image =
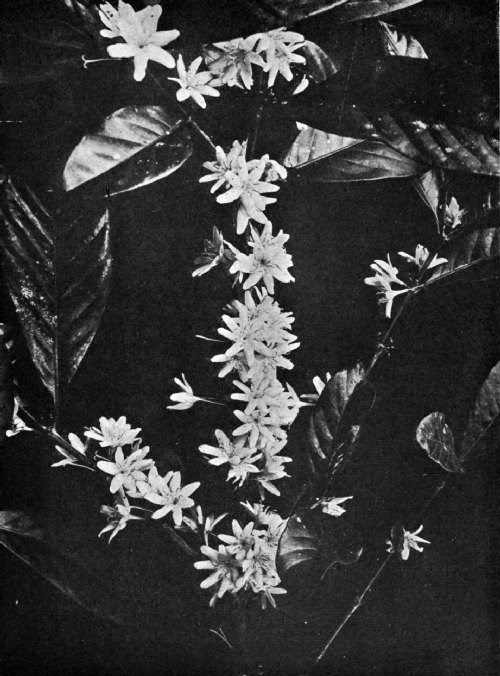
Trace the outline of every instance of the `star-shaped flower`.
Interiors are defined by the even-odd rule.
[[[225,435],[223,431],[218,429],[215,433],[219,446],[217,447],[206,444],[200,445],[199,450],[207,456],[212,456],[209,463],[215,466],[219,466],[228,463],[230,466],[227,479],[231,479],[241,486],[249,474],[260,472],[254,463],[261,458],[261,453],[256,452],[256,449],[248,446],[246,436],[231,440]]]
[[[118,532],[124,529],[130,520],[142,520],[142,518],[131,513],[132,508],[125,497],[122,502],[117,502],[113,508],[106,505],[101,506],[101,513],[107,517],[108,523],[98,534],[99,538],[104,533],[111,531],[111,534],[108,543],[116,536]]]
[[[56,444],[55,448],[60,454],[64,456],[64,459],[52,464],[51,467],[58,467],[78,464],[78,460],[62,446]],[[71,446],[77,453],[85,456],[87,449],[86,444],[76,435],[72,433],[68,433],[68,439]]]
[[[420,271],[429,257],[429,252],[427,248],[419,244],[418,244],[415,251],[415,255],[412,256],[404,252],[398,252],[398,255],[404,258],[409,262],[415,264]],[[428,267],[430,269],[437,266],[447,262],[447,259],[443,258],[438,258],[437,253],[433,258]]]
[[[194,60],[186,70],[182,55],[179,55],[177,65],[178,78],[167,78],[170,80],[177,82],[180,86],[176,93],[177,100],[182,102],[191,97],[201,108],[206,108],[205,96],[209,96],[216,97],[220,96],[219,91],[209,84],[214,75],[209,71],[197,72],[202,60],[201,56]]]
[[[306,61],[304,56],[295,53],[296,50],[304,46],[304,37],[300,34],[295,32],[289,31],[282,27],[266,32],[260,39],[257,48],[257,52],[265,52],[266,62],[264,70],[269,73],[268,82],[268,87],[272,87],[279,72],[288,82],[294,78],[290,66],[295,63],[304,64]]]
[[[375,286],[378,290],[379,300],[379,304],[386,304],[386,317],[390,319],[392,307],[395,296],[406,293],[411,289],[406,288],[401,290],[396,291],[392,289],[391,284],[397,284],[406,287],[408,286],[398,278],[398,269],[392,265],[389,255],[387,255],[387,262],[382,260],[376,260],[370,267],[375,271],[375,275],[364,280],[367,285]]]
[[[145,76],[148,60],[153,60],[169,68],[175,68],[175,61],[172,55],[162,48],[168,45],[179,36],[179,30],[157,31],[158,20],[162,12],[162,7],[158,4],[148,6],[137,12],[129,4],[119,0],[117,9],[108,2],[100,5],[99,12],[102,21],[107,27],[100,32],[104,37],[113,39],[122,38],[125,42],[111,45],[107,48],[108,54],[113,58],[134,58],[134,79],[141,82]]]
[[[215,77],[218,84],[223,85],[243,87],[250,89],[253,83],[252,64],[264,68],[265,64],[261,56],[253,50],[261,34],[256,34],[245,38],[239,38],[214,44],[207,49],[205,59],[207,66]]]
[[[460,209],[459,205],[455,197],[452,197],[450,201],[446,206],[445,211],[445,224],[447,231],[451,231],[461,224],[465,211]]]
[[[174,382],[180,387],[181,391],[170,395],[171,400],[178,403],[166,407],[167,409],[174,410],[186,410],[191,408],[197,401],[214,404],[218,404],[218,402],[214,402],[207,399],[201,398],[194,395],[192,387],[188,383],[184,374],[182,374],[182,380],[178,378],[174,378]]]
[[[225,242],[221,232],[215,227],[213,227],[212,234],[212,240],[205,240],[205,244],[204,251],[200,257],[195,260],[195,265],[199,266],[193,271],[192,276],[195,277],[203,275],[224,261],[226,257]],[[231,255],[231,252],[227,251],[228,255]]]
[[[101,447],[110,447],[114,448],[121,447],[134,443],[137,439],[137,435],[141,430],[141,428],[131,429],[131,425],[126,422],[125,416],[121,416],[118,420],[103,417],[99,418],[100,428],[92,427],[84,433],[86,437],[99,441]]]
[[[274,295],[274,279],[284,283],[288,283],[295,280],[287,270],[293,265],[291,256],[287,254],[284,245],[290,237],[281,231],[273,238],[272,231],[272,224],[268,220],[260,235],[254,227],[250,228],[251,238],[248,244],[252,249],[252,253],[248,255],[242,253],[235,249],[232,245],[228,244],[235,256],[235,261],[230,269],[231,274],[248,275],[243,285],[243,289],[247,290],[262,280],[270,295]]]
[[[129,456],[125,458],[122,448],[118,447],[115,453],[114,462],[108,461],[99,461],[96,466],[104,472],[113,476],[110,486],[110,492],[115,493],[122,487],[127,491],[135,492],[136,486],[136,482],[145,480],[146,476],[144,470],[148,468],[153,464],[153,460],[145,458],[149,451],[149,447],[136,450]]]
[[[391,531],[391,540],[387,540],[386,543],[388,545],[387,550],[390,553],[399,553],[399,554],[403,560],[408,560],[410,553],[410,549],[414,549],[419,552],[424,552],[423,548],[418,543],[430,544],[430,542],[422,538],[417,535],[424,529],[422,524],[417,530],[412,533],[406,530],[400,524],[393,527]]]
[[[211,573],[206,579],[201,582],[200,587],[204,589],[217,585],[217,589],[210,602],[210,606],[213,606],[218,598],[222,598],[227,591],[235,595],[246,583],[241,571],[241,565],[228,551],[224,545],[219,545],[218,550],[213,549],[207,546],[203,546],[199,549],[203,555],[207,557],[207,560],[199,561],[194,563],[195,568],[199,570],[206,570]]]
[[[353,496],[346,496],[348,497],[336,498],[329,498],[320,500],[315,506],[320,506],[322,512],[331,516],[338,517],[347,511],[343,507],[339,506],[347,500],[353,498]]]
[[[182,510],[191,507],[195,504],[190,495],[200,486],[200,482],[194,482],[181,488],[181,474],[178,472],[170,472],[164,477],[159,477],[155,484],[155,491],[147,492],[144,496],[146,500],[161,507],[152,514],[152,519],[158,519],[162,518],[171,512],[175,525],[179,527],[182,523]]]

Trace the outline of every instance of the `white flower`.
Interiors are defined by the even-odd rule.
[[[216,199],[218,203],[224,204],[239,200],[240,204],[237,215],[237,234],[241,234],[245,231],[250,218],[264,225],[268,220],[264,213],[266,206],[277,201],[276,198],[265,197],[264,193],[277,192],[280,186],[261,180],[266,168],[266,161],[263,157],[255,167],[249,168],[249,164],[240,157],[237,172],[230,172],[227,177],[230,187],[226,192],[219,195]]]
[[[11,437],[23,432],[33,431],[33,429],[28,427],[23,420],[19,417],[18,413],[20,405],[19,399],[16,396],[14,399],[14,407],[12,416],[11,427],[10,429],[6,431],[6,436]]]
[[[288,82],[294,78],[290,66],[295,63],[305,63],[306,61],[304,57],[294,52],[304,46],[304,38],[301,34],[289,31],[282,27],[270,31],[262,35],[258,43],[257,52],[265,52],[266,60],[264,71],[269,72],[268,87],[272,87],[279,72]]]
[[[465,211],[460,209],[459,205],[455,197],[452,197],[450,201],[446,206],[445,211],[445,225],[448,230],[452,230],[456,227],[461,224]]]
[[[164,477],[158,477],[154,483],[154,491],[148,492],[144,495],[145,499],[161,507],[152,514],[152,519],[159,519],[171,512],[175,525],[179,527],[182,523],[182,510],[191,507],[195,504],[193,499],[189,496],[200,486],[200,482],[194,482],[181,488],[181,477],[180,472],[176,472],[170,472]]]
[[[251,448],[257,449],[261,449],[265,447],[267,443],[273,444],[276,438],[280,438],[287,435],[279,426],[278,422],[269,412],[257,408],[247,414],[243,411],[235,410],[234,414],[242,424],[232,432],[233,436],[249,435],[249,444]]]
[[[233,594],[237,593],[245,584],[245,580],[241,573],[241,565],[228,551],[224,545],[220,545],[217,550],[211,548],[207,546],[201,546],[200,551],[209,560],[198,561],[194,563],[195,568],[199,570],[207,570],[211,573],[206,579],[201,582],[200,587],[204,589],[217,585],[217,589],[210,602],[212,607],[218,598],[222,598],[227,591]]]
[[[122,503],[117,502],[113,508],[106,505],[101,505],[101,513],[107,517],[108,523],[98,534],[99,537],[106,532],[112,531],[108,543],[112,540],[118,532],[124,529],[130,520],[142,520],[142,517],[136,516],[131,513],[131,508],[128,501],[125,497]]]
[[[388,546],[387,551],[390,553],[399,553],[403,560],[407,560],[409,557],[411,548],[419,552],[423,552],[423,548],[418,544],[421,543],[430,544],[430,542],[422,538],[417,535],[424,529],[422,524],[417,530],[412,533],[406,530],[399,525],[391,530],[392,541],[388,539],[386,542]]]
[[[100,447],[110,447],[114,448],[131,444],[135,442],[138,434],[142,428],[131,429],[131,427],[126,421],[125,416],[121,416],[118,420],[102,417],[99,419],[100,429],[93,427],[84,433],[86,437],[94,439],[100,442]]]
[[[243,561],[246,557],[248,552],[253,546],[256,540],[257,532],[253,532],[254,526],[255,526],[254,522],[249,522],[243,529],[240,525],[237,520],[232,520],[232,527],[233,535],[220,534],[218,537],[221,541],[225,543],[227,551],[239,561]]]
[[[108,461],[99,461],[96,466],[104,472],[113,476],[110,486],[110,492],[115,493],[122,487],[127,491],[135,492],[136,488],[136,482],[145,480],[146,476],[144,470],[153,464],[153,460],[145,458],[149,451],[149,447],[136,450],[129,456],[125,458],[122,448],[118,447],[115,453],[114,462]]]
[[[217,97],[220,95],[219,91],[208,84],[213,77],[212,73],[209,71],[198,73],[198,69],[202,61],[202,57],[199,57],[193,61],[186,71],[182,56],[183,55],[179,55],[177,65],[178,78],[167,78],[176,82],[181,86],[176,93],[176,97],[178,101],[184,101],[191,97],[201,108],[206,108],[205,96],[213,96]]]
[[[331,373],[327,372],[325,377],[325,381],[324,381],[318,376],[313,377],[313,385],[319,397],[323,391],[327,384],[331,379]]]
[[[348,497],[336,498],[330,498],[321,500],[313,506],[320,506],[322,512],[331,516],[338,517],[347,511],[342,507],[340,505],[347,500],[353,498],[353,496],[346,496]]]
[[[291,256],[287,253],[283,246],[290,236],[281,231],[273,238],[272,233],[272,224],[268,221],[259,235],[255,228],[251,227],[251,238],[248,243],[252,250],[252,254],[246,255],[236,250],[233,246],[229,245],[234,254],[236,259],[229,271],[233,274],[248,275],[242,289],[247,290],[262,280],[267,288],[269,294],[274,295],[274,279],[284,283],[288,283],[295,280],[287,270],[293,265]]]
[[[305,74],[302,79],[292,93],[292,95],[298,95],[298,94],[303,92],[309,85],[309,80],[308,78]]]
[[[277,513],[268,509],[262,502],[250,504],[249,502],[241,502],[241,504],[254,519],[256,523],[266,526],[272,529],[276,529],[282,526],[286,521]]]
[[[214,432],[220,446],[216,447],[210,445],[204,444],[199,447],[199,450],[207,456],[213,456],[208,462],[216,467],[228,463],[230,467],[228,474],[227,480],[231,479],[241,486],[249,474],[260,472],[254,463],[261,458],[261,453],[256,452],[256,448],[249,448],[247,445],[247,437],[243,436],[237,439],[230,440],[221,429]]]
[[[144,79],[148,60],[153,60],[169,68],[175,68],[175,61],[171,54],[162,48],[169,44],[179,36],[179,30],[157,31],[158,20],[162,12],[162,7],[158,4],[148,6],[136,13],[129,4],[119,0],[117,10],[108,2],[100,5],[99,12],[102,22],[106,25],[106,29],[101,30],[101,35],[107,38],[122,38],[125,42],[111,45],[107,48],[108,54],[113,58],[134,58],[134,80],[139,81]]]
[[[404,258],[411,263],[415,264],[420,271],[429,257],[429,252],[427,248],[419,244],[418,244],[415,251],[415,255],[412,256],[404,252],[398,252],[398,255]],[[433,258],[428,267],[430,269],[437,266],[447,262],[447,259],[443,258],[438,258],[436,253]]]
[[[390,284],[398,284],[406,287],[407,285],[397,277],[398,273],[398,269],[392,265],[389,255],[387,255],[388,262],[381,260],[376,260],[370,267],[376,272],[375,276],[364,279],[366,284],[374,286],[378,289],[379,301],[380,304],[386,304],[386,317],[390,319],[393,301],[396,296],[407,292],[411,289],[406,288],[402,290],[394,291]]]
[[[191,387],[187,381],[185,375],[182,373],[182,380],[178,378],[174,378],[174,382],[181,388],[181,392],[173,393],[170,397],[171,400],[179,403],[165,407],[171,410],[185,410],[190,409],[197,401],[214,404],[218,403],[195,396]]]
[[[215,181],[214,185],[212,186],[211,191],[213,193],[223,185],[225,184],[229,187],[228,177],[232,171],[234,174],[238,169],[238,162],[239,158],[245,159],[246,154],[247,142],[240,143],[239,141],[235,140],[230,150],[226,155],[223,149],[218,145],[215,150],[216,156],[216,160],[203,163],[203,167],[212,173],[204,176],[199,179],[199,183]]]
[[[55,463],[50,466],[55,467],[65,466],[73,464],[77,464],[77,459],[68,453],[68,451],[63,447],[59,445],[54,446],[58,452],[65,457],[64,459]],[[72,447],[76,452],[85,456],[87,450],[87,446],[84,442],[80,440],[78,436],[69,432],[68,439]]]
[[[260,33],[244,38],[239,38],[228,41],[216,43],[208,48],[205,57],[206,64],[215,77],[217,84],[222,85],[243,87],[250,89],[253,83],[252,70],[252,64],[263,68],[265,64],[261,56],[252,50],[260,37]]]
[[[196,259],[195,264],[200,265],[193,271],[192,276],[195,277],[200,276],[204,274],[221,263],[225,257],[225,244],[224,239],[220,231],[215,227],[213,227],[212,236],[212,240],[205,240],[205,246],[203,254],[198,258]]]

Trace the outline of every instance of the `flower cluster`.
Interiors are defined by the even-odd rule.
[[[379,304],[385,304],[386,308],[385,313],[387,318],[390,318],[394,299],[398,295],[406,293],[410,290],[407,286],[407,284],[398,278],[398,269],[392,263],[388,254],[387,262],[382,260],[375,260],[370,267],[375,271],[375,275],[364,280],[367,285],[373,286],[377,289],[379,298],[378,300]],[[406,288],[398,290],[394,290],[391,284],[397,284]]]
[[[68,449],[61,445],[56,445],[56,450],[65,458],[52,466],[78,465],[76,458],[81,457],[110,478],[109,489],[115,500],[113,507],[102,505],[101,512],[108,518],[108,524],[99,534],[111,531],[110,540],[132,520],[145,518],[132,513],[132,510],[140,510],[152,519],[160,519],[171,513],[175,527],[181,527],[184,518],[183,511],[194,507],[194,501],[190,496],[200,486],[198,481],[182,487],[180,472],[169,471],[164,477],[160,476],[153,460],[148,457],[149,447],[141,448],[142,441],[138,436],[140,428],[132,429],[123,416],[118,419],[100,417],[100,428],[92,427],[85,432],[86,444],[74,433],[68,434]],[[153,511],[129,503],[129,498],[144,500],[157,506]],[[93,453],[89,452],[89,444],[92,440],[99,443],[99,449]],[[108,452],[107,458],[99,455]],[[75,453],[68,453],[69,448]]]
[[[216,147],[216,160],[202,164],[210,173],[200,178],[200,182],[215,182],[211,189],[212,193],[224,186],[225,192],[219,194],[216,199],[218,203],[225,204],[238,201],[237,223],[237,234],[243,234],[251,219],[262,224],[267,224],[268,220],[264,213],[267,206],[275,202],[276,198],[264,196],[279,190],[279,186],[270,181],[280,178],[285,179],[287,175],[286,169],[265,155],[258,159],[247,161],[246,156],[247,144],[235,141],[230,151],[226,154],[221,147]]]
[[[277,513],[268,511],[261,503],[252,504],[242,503],[253,519],[243,527],[237,520],[232,520],[232,534],[222,534],[217,537],[222,542],[217,549],[205,545],[201,547],[201,553],[208,558],[194,564],[197,569],[209,571],[209,576],[199,585],[205,589],[213,588],[213,595],[210,602],[211,606],[226,593],[233,594],[248,590],[260,596],[262,607],[266,609],[268,601],[274,608],[276,605],[274,595],[287,593],[285,589],[279,587],[280,579],[276,569],[276,556],[279,539],[286,523]]]
[[[252,89],[253,81],[252,65],[259,67],[268,73],[268,87],[272,87],[279,73],[289,82],[294,78],[291,68],[295,64],[305,64],[304,56],[297,54],[297,50],[304,46],[304,38],[301,34],[287,30],[283,27],[263,33],[254,34],[246,38],[239,38],[214,44],[207,49],[205,55],[205,61],[210,71],[216,76],[218,84]]]

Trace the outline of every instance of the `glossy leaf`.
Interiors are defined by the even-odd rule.
[[[335,22],[348,22],[371,18],[409,7],[422,1],[420,0],[247,0],[256,15],[270,27],[275,27],[283,25],[287,25],[330,11]]]
[[[160,106],[129,106],[116,111],[105,119],[100,129],[95,133],[86,135],[72,152],[66,164],[63,174],[64,190],[71,191],[100,177],[105,178],[106,194],[110,195],[144,186],[161,179],[176,171],[190,156],[193,150],[189,132],[184,123]]]
[[[442,255],[448,261],[432,270],[432,274],[427,284],[431,285],[437,282],[442,283],[453,279],[458,275],[475,269],[478,273],[483,268],[488,267],[497,272],[500,265],[500,226],[474,230],[455,240],[449,242],[447,246],[442,249]]]
[[[457,473],[463,473],[463,469],[459,460],[455,452],[455,443],[453,433],[445,421],[444,415],[438,412],[434,412],[422,419],[417,428],[416,433],[416,437],[417,441],[431,459],[436,462],[444,469],[449,472]]]
[[[15,306],[29,351],[43,383],[52,395],[57,409],[60,389],[69,383],[75,374],[97,331],[109,292],[111,261],[108,212],[103,204],[85,205],[70,203],[53,217],[28,188],[18,190],[10,179],[3,183],[1,204],[2,226],[0,234],[4,275],[10,296]]]
[[[0,446],[5,437],[5,432],[10,428],[13,414],[13,396],[11,378],[11,358],[5,340],[5,325],[0,324]]]
[[[330,133],[376,141],[382,141],[403,155],[415,161],[445,169],[499,176],[499,142],[493,138],[498,113],[493,99],[480,91],[476,82],[470,83],[466,76],[441,71],[425,59],[390,56],[355,68],[348,74],[341,72],[319,84],[311,84],[305,92],[287,102],[288,114],[298,121]]]
[[[386,53],[393,56],[399,56],[424,59],[428,58],[426,53],[420,42],[411,35],[403,33],[393,26],[379,20],[379,24],[382,34]]]
[[[480,390],[462,440],[459,457],[462,461],[471,451],[498,450],[500,446],[500,361],[493,368],[488,375]]]
[[[276,561],[279,574],[282,575],[298,565],[316,563],[324,570],[335,563],[350,565],[356,562],[361,555],[363,548],[358,535],[339,519],[317,512],[302,512],[289,519],[280,540]]]
[[[413,179],[413,185],[416,191],[428,208],[432,211],[436,223],[439,227],[440,221],[439,216],[440,194],[440,186],[438,173],[436,169],[431,169],[420,176]]]
[[[300,133],[284,162],[285,166],[300,170],[301,178],[321,183],[338,182],[367,181],[394,178],[412,177],[422,172],[423,165],[401,154],[390,147],[380,142],[362,141],[325,133],[308,127]],[[292,164],[299,159],[304,159],[301,164]]]

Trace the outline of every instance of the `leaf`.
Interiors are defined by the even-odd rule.
[[[413,186],[426,205],[432,212],[437,225],[439,226],[440,223],[439,216],[440,194],[439,179],[436,169],[431,169],[420,176],[413,179]]]
[[[147,185],[163,178],[177,170],[192,154],[193,149],[189,132],[184,123],[160,106],[129,106],[118,110],[106,118],[97,133],[85,135],[71,154],[66,164],[63,174],[64,190],[70,191],[106,174],[107,195],[115,194]]]
[[[373,18],[379,16],[410,7],[422,1],[420,0],[349,0],[347,3],[338,9],[336,19],[340,22],[349,22]]]
[[[313,474],[323,474],[330,478],[344,467],[349,462],[362,426],[375,401],[375,391],[372,384],[364,379],[364,367],[358,363],[355,367],[336,373],[326,385],[320,397],[316,408],[311,415],[306,438],[306,447],[313,470]]]
[[[278,572],[281,576],[298,565],[306,563],[317,563],[323,570],[336,563],[350,565],[356,562],[361,555],[363,548],[358,535],[339,519],[316,512],[303,512],[290,517],[280,539],[276,560]]]
[[[445,421],[444,414],[437,412],[433,412],[421,420],[416,431],[416,440],[425,451],[430,458],[436,462],[444,469],[449,472],[458,473],[463,473],[464,471],[458,458],[455,452],[455,443],[453,433]]]
[[[489,373],[480,390],[462,440],[459,457],[462,462],[472,450],[480,451],[489,449],[496,450],[500,447],[500,362],[498,362]]]
[[[365,181],[414,176],[422,172],[424,166],[382,143],[371,141],[363,141],[325,133],[309,127],[301,131],[284,161],[284,165],[299,170],[302,179],[320,183]]]
[[[47,542],[45,534],[41,528],[32,522],[32,518],[21,512],[5,511],[0,513],[0,543],[8,550],[27,564],[64,594],[83,607],[109,619],[119,622],[123,621],[118,605],[110,596],[100,583],[99,576],[77,559],[69,555],[64,555]]]
[[[108,213],[102,203],[88,204],[67,203],[53,218],[29,188],[18,190],[8,178],[2,186],[0,207],[3,223],[0,232],[3,269],[9,293],[15,306],[31,356],[43,383],[52,395],[57,411],[60,391],[73,378],[97,331],[106,303],[110,284],[111,262]]]
[[[0,445],[4,441],[6,431],[11,427],[13,411],[13,398],[10,369],[11,359],[5,340],[5,325],[0,323]]]
[[[332,76],[338,72],[338,67],[330,55],[325,52],[321,47],[312,41],[306,40],[301,50],[301,54],[306,58],[305,70],[308,76],[315,82],[319,83]]]
[[[426,53],[421,44],[411,35],[403,33],[393,26],[384,22],[378,21],[381,30],[387,54],[394,56],[399,56],[424,59],[428,58]]]
[[[499,142],[493,136],[497,122],[496,104],[494,98],[481,91],[473,72],[451,72],[442,70],[425,59],[390,56],[367,63],[357,64],[347,72],[340,72],[319,84],[311,84],[305,92],[288,101],[285,108],[293,119],[329,133],[375,141],[381,141],[411,160],[444,169],[491,175],[500,175]]]
[[[283,25],[287,25],[330,11],[332,12],[332,17],[337,23],[348,22],[371,18],[409,7],[420,2],[422,0],[246,0],[256,15],[270,27],[277,27]]]
[[[462,237],[449,242],[440,253],[448,261],[433,269],[427,285],[437,282],[444,282],[455,278],[457,274],[462,274],[470,270],[488,267],[498,270],[498,262],[500,258],[500,226],[488,228],[478,229],[468,233]]]
[[[350,0],[248,0],[248,3],[257,17],[262,20],[270,27],[278,27],[284,25],[288,25],[303,20],[330,10],[349,1]]]

